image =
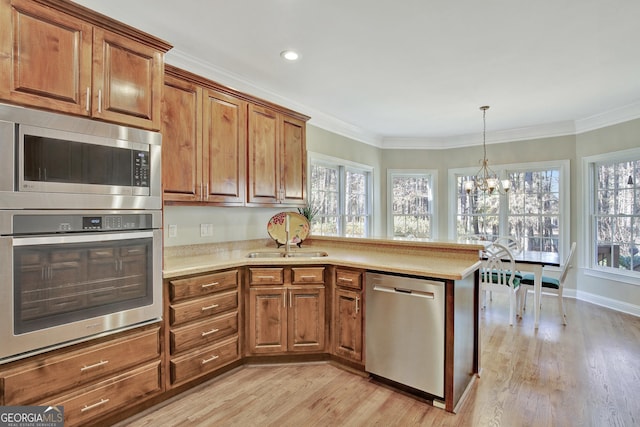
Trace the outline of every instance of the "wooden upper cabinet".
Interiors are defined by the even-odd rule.
[[[91,88],[92,26],[80,19],[56,11],[29,0],[19,0],[7,1],[3,0],[0,5],[0,97],[11,102],[30,105],[80,115],[90,116],[89,95]]]
[[[297,204],[304,205],[305,201],[306,185],[306,147],[305,140],[306,122],[287,116],[283,116],[281,121],[282,143],[282,195],[281,202],[289,204]]]
[[[246,120],[247,103],[235,97],[212,90],[206,90],[204,100],[203,141],[203,179],[205,183],[204,197],[206,201],[232,205],[241,205],[245,203],[246,149]]]
[[[165,200],[194,202],[201,199],[202,168],[200,167],[201,159],[202,134],[200,130],[202,119],[200,106],[202,101],[202,89],[195,84],[170,76],[165,76],[165,80],[161,114],[162,118],[162,174]]]
[[[248,173],[248,204],[261,205],[273,205],[304,206],[305,202],[306,182],[306,125],[305,121],[292,117],[265,107],[249,104]]]
[[[163,54],[155,49],[114,33],[95,27],[93,43],[93,84],[92,115],[97,118],[149,129],[160,129],[161,100],[163,76]]]
[[[276,112],[267,108],[251,104],[249,108],[248,141],[248,203],[263,204],[275,204],[279,202],[281,189],[280,182],[280,150],[279,117]]]
[[[0,99],[13,103],[43,108],[60,112],[93,117],[108,121],[154,130],[160,129],[160,108],[164,62],[164,54],[171,46],[160,40],[68,1],[0,0]]]

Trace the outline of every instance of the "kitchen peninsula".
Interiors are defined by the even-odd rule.
[[[366,355],[364,349],[366,272],[376,272],[438,280],[444,283],[445,301],[444,362],[444,396],[418,395],[451,412],[455,411],[468,387],[472,384],[480,369],[477,272],[480,266],[479,251],[484,247],[476,242],[466,243],[384,239],[370,239],[314,236],[306,240],[301,247],[292,247],[290,256],[280,256],[285,250],[284,246],[278,249],[272,240],[267,239],[165,248],[164,279],[169,302],[166,309],[168,349],[173,349],[169,361],[167,390],[201,377],[208,378],[245,362],[265,363],[285,361],[329,360],[364,373]],[[184,325],[176,321],[176,313],[182,308],[216,296],[223,299],[202,301],[202,311],[216,304],[211,315],[232,316],[238,322],[217,340],[212,338],[206,342],[207,349],[194,345],[182,352],[175,345],[184,328],[197,329],[203,319],[198,316]],[[194,334],[203,338],[212,336],[207,332],[226,328],[201,325],[205,330]],[[191,355],[194,368],[180,368]],[[215,350],[220,342],[223,348],[218,355]],[[208,369],[205,362],[215,356]],[[230,305],[223,301],[236,298]],[[404,386],[391,382],[399,388]]]

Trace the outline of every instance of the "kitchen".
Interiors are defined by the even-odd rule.
[[[261,239],[265,239],[265,226],[271,217],[282,209],[277,207],[269,208],[190,206],[169,205],[164,208],[165,249],[189,245]],[[448,169],[474,164],[477,159],[477,150],[464,148],[445,150],[382,150],[309,124],[306,129],[307,150],[372,166],[374,170],[374,186],[383,195],[385,186],[381,171],[390,168],[418,168],[428,164],[438,168],[441,176],[446,176]],[[614,151],[634,147],[635,141],[633,135],[637,125],[637,120],[591,132],[550,138],[536,141],[512,142],[505,144],[511,149],[498,149],[502,144],[492,145],[492,163],[503,164],[514,162],[513,153],[517,151],[519,157],[535,160],[543,160],[559,158],[570,159],[574,164],[585,155],[592,155],[602,149],[600,141],[607,140],[609,144],[606,149]],[[595,292],[597,299],[600,282],[588,285],[595,280],[586,276],[580,283],[587,298]],[[629,301],[634,305],[633,287],[629,286],[629,290],[621,291],[618,298],[622,301]],[[447,230],[447,221],[442,220],[438,223],[440,237],[450,236],[451,231]],[[374,226],[374,235],[383,235],[383,218],[377,217]],[[210,236],[202,236],[200,224],[212,224]],[[572,191],[572,212],[576,212],[579,201],[576,191]],[[383,198],[374,200],[374,211],[383,212]],[[447,180],[441,178],[439,194],[447,194]],[[440,204],[440,218],[447,218],[447,204]],[[571,235],[578,235],[577,225],[572,225]],[[175,237],[170,235],[169,225],[174,225]],[[609,295],[608,291],[602,295]]]

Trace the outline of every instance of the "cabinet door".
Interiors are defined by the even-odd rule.
[[[97,118],[143,128],[155,130],[160,130],[161,99],[163,80],[163,54],[155,49],[114,33],[98,28],[94,28],[93,51],[93,84],[92,115]]]
[[[282,152],[281,159],[282,187],[281,202],[288,205],[299,206],[305,206],[306,176],[306,147],[305,140],[306,122],[286,116],[283,116],[281,128],[281,148]]]
[[[202,89],[196,85],[171,76],[165,76],[164,92],[162,103],[162,177],[164,196],[164,201],[201,201],[202,183],[201,153],[202,141],[201,125],[202,121],[201,112]]]
[[[3,1],[0,13],[0,73],[0,98],[19,103],[80,115],[90,115],[88,98],[91,82],[92,26],[81,20],[40,5],[33,1],[21,0]]]
[[[287,290],[283,287],[264,287],[260,288],[250,288],[249,294],[250,298],[249,305],[249,351],[256,354],[263,353],[281,353],[287,351],[287,300],[286,296]]]
[[[334,311],[334,350],[335,354],[358,362],[362,361],[362,317],[361,292],[337,288],[335,292]]]
[[[289,351],[298,352],[312,352],[324,350],[325,324],[325,293],[324,286],[321,287],[302,286],[289,289],[288,294],[289,302],[288,347]]]
[[[245,200],[246,148],[246,115],[247,103],[239,99],[213,90],[207,90],[205,93],[204,104],[203,151],[202,155],[203,171],[203,180],[205,184],[204,201],[233,205],[243,205]]]
[[[280,176],[280,169],[279,118],[276,112],[269,109],[249,104],[248,112],[249,116],[248,121],[248,189],[247,202],[251,204],[274,204],[279,202],[281,189]]]

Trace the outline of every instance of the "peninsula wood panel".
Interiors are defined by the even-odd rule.
[[[195,202],[201,199],[201,192],[202,172],[200,155],[202,144],[202,135],[199,129],[202,121],[200,105],[202,101],[202,89],[195,84],[167,75],[165,79],[162,106],[162,178],[165,201],[180,201]]]
[[[91,87],[92,26],[82,20],[41,5],[33,1],[21,0],[5,1],[0,2],[0,69],[0,97],[16,103],[26,104],[63,112],[86,116],[90,115],[90,108],[87,94]]]
[[[206,90],[204,99],[203,146],[203,177],[206,181],[206,190],[204,194],[206,201],[234,205],[242,205],[245,201],[246,173],[246,119],[247,103],[235,97],[211,90]]]

